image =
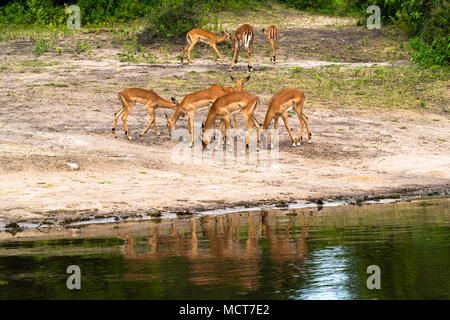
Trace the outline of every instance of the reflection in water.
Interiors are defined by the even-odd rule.
[[[325,208],[313,214],[311,209],[267,210],[212,216],[195,216],[188,219],[167,219],[160,222],[135,222],[79,227],[78,232],[56,228],[53,234],[45,235],[34,233],[35,240],[27,240],[25,232],[14,235],[0,233],[0,248],[0,299],[253,299],[450,299],[450,202],[447,198],[418,202],[334,208]],[[82,273],[82,290],[70,291],[66,286],[68,265],[79,265]],[[381,271],[381,290],[369,290],[366,285],[368,276],[366,272],[368,265],[378,265]]]
[[[147,241],[140,241],[132,237],[129,229],[125,229],[125,234],[121,236],[118,230],[116,236],[125,242],[120,249],[125,256],[128,271],[124,276],[127,281],[137,281],[148,279],[150,275],[145,270],[146,262],[173,256],[186,258],[189,264],[189,271],[185,276],[193,283],[199,286],[214,284],[216,286],[226,285],[230,280],[239,285],[241,290],[248,291],[258,290],[260,286],[262,251],[267,251],[267,256],[273,264],[286,266],[289,273],[281,277],[274,277],[271,284],[272,288],[280,288],[285,284],[286,278],[294,278],[305,275],[303,264],[308,252],[306,241],[309,230],[308,226],[311,222],[312,213],[308,214],[306,219],[302,210],[298,216],[280,216],[275,212],[262,211],[261,213],[219,216],[205,216],[200,219],[194,218],[189,222],[189,232],[182,226],[178,231],[172,223],[167,230],[160,230],[158,225],[153,227]],[[291,231],[296,223],[301,223],[294,231],[299,233],[292,236]]]

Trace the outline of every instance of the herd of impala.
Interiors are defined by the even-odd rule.
[[[305,124],[308,135],[308,143],[311,143],[311,134],[306,116],[302,112],[304,100],[304,93],[296,89],[285,89],[271,97],[262,127],[254,114],[260,104],[259,98],[252,94],[242,90],[244,83],[249,80],[251,76],[239,80],[231,78],[236,85],[236,89],[215,84],[206,89],[191,93],[185,96],[179,104],[173,96],[170,101],[164,99],[153,91],[140,88],[128,88],[120,92],[118,96],[122,106],[114,115],[113,134],[116,138],[116,130],[117,120],[121,115],[126,136],[131,140],[126,120],[135,103],[145,105],[152,119],[141,135],[145,134],[153,124],[156,135],[160,135],[156,126],[154,110],[158,108],[174,109],[174,114],[170,117],[166,116],[168,129],[170,135],[175,124],[181,115],[188,115],[188,128],[190,135],[190,146],[194,145],[194,115],[197,110],[205,108],[210,109],[203,127],[202,144],[205,149],[210,143],[209,130],[215,127],[216,120],[220,121],[216,148],[220,147],[222,140],[220,136],[225,125],[226,130],[231,130],[231,120],[229,116],[233,115],[235,126],[238,130],[236,114],[241,112],[245,120],[248,131],[244,151],[248,148],[249,141],[254,125],[257,129],[258,141],[258,148],[261,133],[261,129],[266,131],[274,119],[274,129],[278,128],[278,118],[281,117],[294,145],[301,145],[303,128]],[[213,52],[213,57],[217,64],[216,53],[223,64],[223,59],[215,44],[224,42],[235,43],[230,72],[237,61],[239,48],[243,45],[246,50],[248,58],[248,72],[252,72],[251,53],[255,32],[250,24],[244,24],[237,29],[232,40],[230,34],[224,31],[220,37],[209,31],[201,29],[193,29],[186,34],[186,44],[181,54],[181,60],[183,64],[185,51],[191,64],[191,51],[195,45],[199,41],[209,44]],[[262,29],[270,46],[270,61],[276,63],[276,48],[279,37],[279,28],[273,25],[266,29]],[[287,121],[287,111],[295,109],[300,122],[300,133],[298,142],[296,143]],[[273,147],[267,131],[266,136],[267,145]],[[229,139],[231,146],[233,139]]]

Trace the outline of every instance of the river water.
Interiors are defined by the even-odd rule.
[[[27,230],[13,235],[4,231],[0,232],[0,299],[450,299],[450,199],[422,199],[396,203],[355,206],[277,210],[261,210],[221,215],[197,215],[193,217],[137,222],[127,222]],[[66,272],[69,265],[79,266],[81,289],[69,290],[66,283],[70,274]],[[367,281],[371,274],[366,271],[369,266],[379,266],[379,289],[368,289]]]

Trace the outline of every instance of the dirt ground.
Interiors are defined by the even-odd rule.
[[[32,40],[13,40],[0,42],[0,143],[0,218],[4,221],[37,221],[68,213],[74,216],[83,214],[108,216],[209,209],[282,201],[297,201],[315,198],[330,199],[341,197],[416,192],[426,194],[435,192],[448,193],[450,180],[450,131],[448,114],[431,111],[363,109],[336,105],[305,104],[305,113],[309,119],[313,143],[293,147],[280,120],[279,168],[275,170],[256,164],[237,165],[232,162],[175,163],[172,159],[172,152],[177,143],[170,140],[163,113],[172,114],[172,110],[156,110],[157,125],[161,135],[157,137],[151,129],[144,137],[138,137],[149,121],[147,110],[137,104],[127,119],[133,140],[126,141],[120,119],[118,125],[118,138],[114,139],[111,133],[114,112],[119,108],[117,93],[124,88],[131,86],[158,88],[157,83],[165,77],[173,77],[174,82],[181,81],[194,71],[203,75],[212,70],[225,73],[229,66],[230,56],[223,54],[227,64],[214,65],[208,48],[198,48],[201,56],[193,60],[195,64],[181,66],[177,61],[178,45],[158,64],[120,62],[117,56],[123,50],[108,44],[109,33],[100,33],[94,38],[97,44],[92,55],[57,54],[49,52],[36,59],[31,52]],[[329,63],[353,62],[348,68],[367,67],[363,62],[409,63],[388,52],[382,58],[370,59],[372,46],[380,38],[391,41],[386,35],[379,32],[371,33],[366,44],[363,40],[369,30],[351,25],[352,21],[343,20],[348,26],[313,25],[313,29],[304,21],[286,27],[284,47],[280,42],[279,63],[273,68],[264,53],[267,48],[262,37],[256,43],[254,56],[255,74],[269,72],[273,69],[297,66],[310,68]],[[180,99],[187,93],[210,85],[200,75],[197,81],[161,88],[157,92],[166,99],[173,95]],[[262,123],[271,94],[267,92],[254,92],[264,101],[256,116]],[[288,119],[294,136],[298,137],[299,127],[296,115]],[[65,162],[79,164],[79,171],[70,171]],[[196,120],[203,121],[207,114],[207,110],[196,113]],[[180,118],[175,128],[187,128],[186,119]],[[238,71],[245,71],[246,58],[241,58]],[[307,35],[318,40],[306,42],[300,35]],[[160,49],[148,47],[158,55]],[[69,39],[61,39],[62,48]],[[376,51],[384,52],[381,43]],[[245,127],[241,116],[240,127]],[[336,18],[336,23],[344,23]]]

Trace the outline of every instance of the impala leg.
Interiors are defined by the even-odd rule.
[[[247,151],[248,147],[249,147],[249,143],[252,131],[253,131],[252,121],[251,117],[246,116],[245,118],[248,129],[248,136],[247,136],[245,145],[244,152]]]
[[[259,122],[255,117],[256,116],[252,115],[251,118],[254,125],[256,126],[257,130],[257,149],[255,150],[259,151],[260,145],[260,132],[261,126]]]
[[[218,137],[216,145],[215,150],[218,150],[221,145],[222,141],[221,136],[224,124],[223,120],[222,122],[221,120],[219,127]]]
[[[157,135],[161,135],[160,134],[157,129],[156,124],[154,112],[154,109],[149,106],[147,106],[147,108],[151,118],[151,120],[149,124],[146,128],[141,134],[141,136],[145,135],[149,129],[152,125],[153,123],[155,132]]]
[[[130,111],[131,110],[127,108],[123,114],[122,117],[123,124],[124,126],[125,134],[128,138],[130,141],[132,138],[129,134],[129,132],[126,120]]]
[[[215,51],[213,47],[214,46],[210,44],[210,46],[213,56],[213,58],[216,64],[218,64]]]
[[[235,122],[235,128],[238,135],[241,140],[242,138],[242,136],[240,135],[237,119],[236,114],[233,114],[234,124]]]
[[[274,120],[274,129],[278,129],[278,118],[277,116]],[[276,136],[274,135],[273,139],[274,141],[273,145],[272,143],[270,147],[273,148],[275,143]]]
[[[235,39],[235,44],[233,57],[231,66],[229,70],[231,71],[234,66],[234,65],[237,61],[237,56],[239,49],[238,41],[239,40]]]
[[[183,49],[181,53],[181,62],[183,65],[184,61],[184,58],[185,52],[189,46],[190,44],[188,41],[187,43]]]
[[[304,123],[304,119],[301,113],[299,114],[301,115],[298,115],[300,123],[300,127],[299,140],[297,143],[297,147],[298,146],[301,144],[302,140],[302,135]]]
[[[294,147],[295,145],[295,141],[289,126],[287,116],[285,111],[282,116],[283,121],[288,132],[291,138],[293,145]]]
[[[271,110],[269,110],[266,115],[262,128],[263,132],[263,137],[265,132],[265,135],[267,147],[268,149],[270,146],[270,133],[267,129],[270,125],[270,124],[274,117],[274,114],[269,111]]]
[[[227,141],[227,137],[228,137],[226,128],[226,124],[225,120],[222,119],[221,122],[221,127],[220,131],[223,132],[223,136],[222,143],[225,144],[229,145],[230,143],[231,142]],[[223,129],[225,125],[225,129],[223,131]]]
[[[116,131],[116,127],[118,119],[123,113],[125,110],[124,106],[123,108],[122,106],[114,115],[114,120],[113,125],[112,132],[115,138],[117,138]]]
[[[270,62],[272,62],[273,54],[273,44],[270,40],[269,44],[270,46]]]
[[[190,147],[193,147],[194,143],[194,113],[192,112],[190,113],[189,114],[189,126],[191,142],[190,143]]]
[[[276,43],[274,43],[273,48],[273,63],[277,62],[276,61]]]
[[[219,58],[222,64],[223,63],[224,63],[223,59],[215,44],[213,44],[212,47],[215,51],[219,57]]]
[[[251,46],[250,44],[248,48],[247,48],[248,64],[248,72],[251,72],[252,71],[251,58]]]
[[[303,113],[301,114],[303,119],[306,126],[307,131],[308,135],[308,143],[312,143],[311,136],[312,136],[306,116],[303,115]]]
[[[230,143],[230,148],[232,152],[234,150],[233,137],[231,133],[231,120],[230,119],[228,115],[225,119],[226,130],[230,133],[228,135],[226,131],[226,133],[228,140]],[[230,131],[228,131],[229,129]]]
[[[188,46],[187,50],[188,62],[190,65],[191,61],[191,51],[195,45],[196,43],[197,42],[193,42]]]

